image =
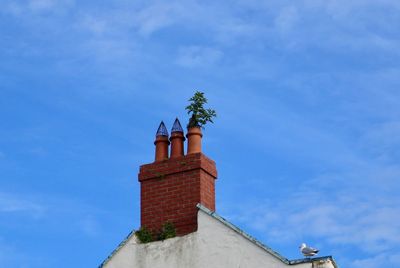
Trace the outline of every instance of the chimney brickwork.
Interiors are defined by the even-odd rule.
[[[196,205],[199,203],[215,212],[215,180],[217,177],[217,172],[215,162],[208,158],[201,151],[183,156],[177,156],[161,161],[156,161],[153,163],[142,165],[138,176],[141,186],[141,225],[154,232],[159,231],[164,223],[170,222],[173,223],[176,229],[177,235],[184,235],[193,232],[197,230],[197,209]]]

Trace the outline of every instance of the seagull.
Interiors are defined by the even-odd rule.
[[[318,249],[315,249],[311,247],[306,246],[305,242],[304,244],[303,242],[300,247],[299,246],[301,252],[304,256],[309,257],[316,255],[319,251]]]

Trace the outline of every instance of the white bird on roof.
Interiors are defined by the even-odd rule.
[[[309,247],[304,243],[302,243],[299,248],[301,252],[304,256],[309,257],[316,255],[319,251],[318,249],[315,249],[311,247]]]

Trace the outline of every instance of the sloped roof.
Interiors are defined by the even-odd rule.
[[[110,253],[107,257],[98,267],[98,268],[102,268],[119,250],[120,249],[126,244],[131,237],[135,234],[135,230],[132,230],[118,246]]]
[[[251,242],[288,265],[295,265],[305,263],[311,263],[317,261],[331,261],[335,268],[339,268],[334,260],[332,256],[327,256],[312,258],[304,258],[300,259],[290,260],[284,257],[280,254],[264,244],[242,230],[219,215],[200,204],[197,204],[197,208],[203,212],[217,220],[226,226],[242,236]],[[98,268],[102,268],[127,242],[135,233],[133,229],[127,236],[110,254],[99,266]]]
[[[245,232],[238,227],[228,221],[214,212],[200,204],[196,205],[200,210],[219,221],[228,227],[233,230],[247,239],[251,242],[288,265],[294,265],[304,263],[311,263],[315,261],[331,261],[335,268],[339,268],[334,260],[332,256],[327,256],[311,258],[306,258],[300,259],[290,260],[284,257],[280,254],[264,244]]]

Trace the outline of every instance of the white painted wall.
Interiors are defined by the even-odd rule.
[[[201,210],[199,210],[198,217],[198,231],[182,237],[178,237],[161,241],[144,244],[137,243],[135,236],[132,236],[104,266],[106,268],[199,268],[278,268],[284,267],[303,268],[312,268],[312,263],[304,263],[296,265],[288,265],[258,246],[253,243],[243,236]],[[328,264],[313,267],[326,268],[333,268],[333,266]]]

